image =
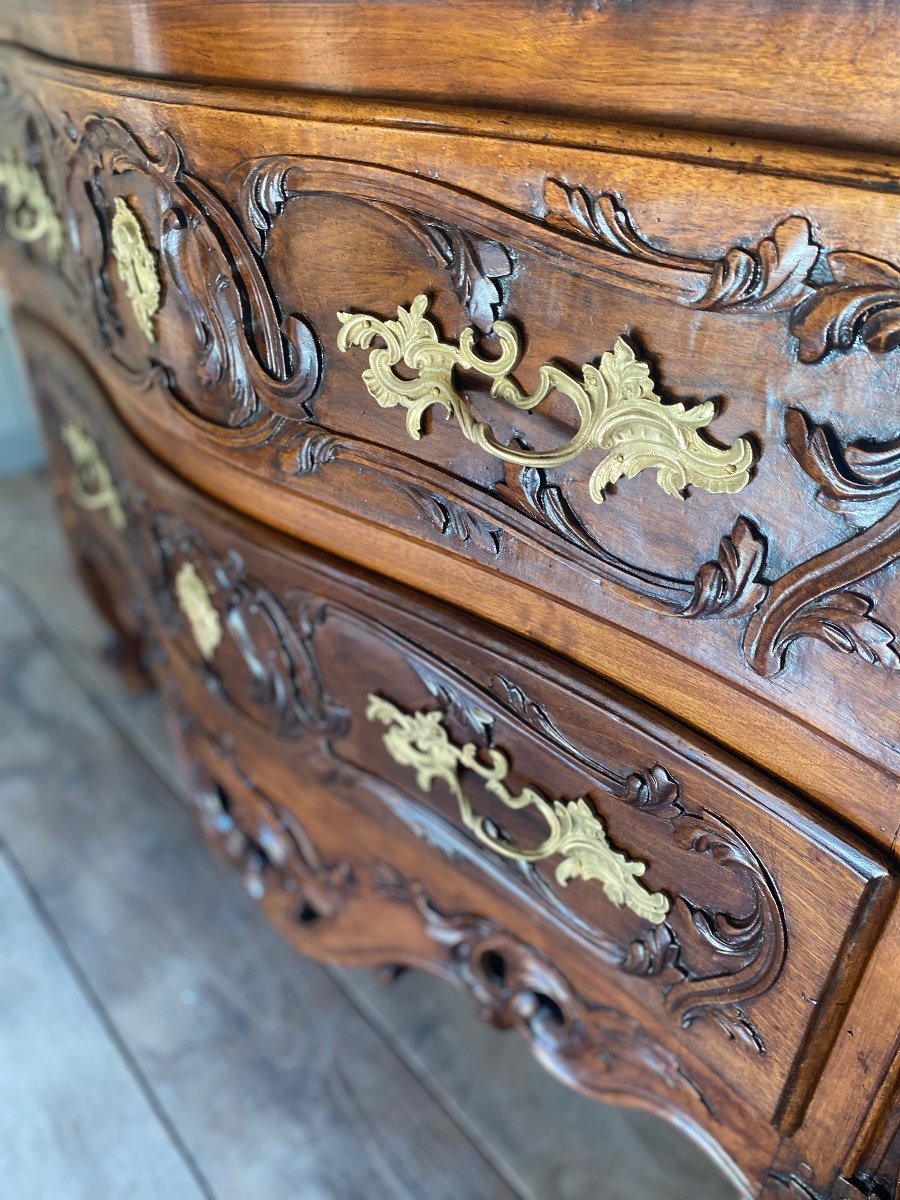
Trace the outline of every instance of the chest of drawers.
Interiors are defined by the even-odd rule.
[[[582,6],[451,4],[102,5],[87,26],[67,0],[46,0],[3,13],[2,266],[47,434],[62,516],[81,577],[120,637],[124,663],[159,683],[205,833],[301,950],[340,963],[425,966],[471,992],[486,1017],[520,1032],[551,1071],[585,1093],[645,1105],[681,1123],[749,1196],[893,1197],[898,1190],[896,833],[899,822],[900,297],[897,18],[887,6],[735,4],[727,20],[713,3]]]

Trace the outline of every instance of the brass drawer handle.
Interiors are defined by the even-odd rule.
[[[656,468],[656,481],[667,494],[681,498],[688,484],[713,492],[737,492],[748,484],[754,452],[749,442],[740,438],[725,450],[704,441],[698,433],[716,416],[711,400],[687,410],[681,403],[663,404],[655,392],[647,365],[639,360],[621,337],[612,351],[602,355],[599,368],[587,363],[582,369],[583,383],[551,363],[540,367],[538,388],[530,395],[523,393],[510,375],[521,354],[517,332],[510,323],[498,319],[492,327],[502,349],[496,359],[483,359],[474,348],[475,330],[470,327],[462,331],[458,346],[441,342],[433,324],[426,317],[427,297],[419,294],[408,309],[398,308],[398,319],[385,321],[366,313],[337,313],[342,326],[336,343],[342,352],[356,345],[367,349],[377,337],[385,344],[372,350],[362,378],[369,392],[381,407],[405,406],[409,436],[419,440],[423,415],[431,405],[442,405],[450,417],[455,417],[466,439],[498,458],[518,465],[549,468],[570,462],[591,448],[611,451],[592,472],[589,483],[590,498],[601,504],[605,488],[622,477],[631,478],[648,468]],[[533,451],[497,442],[489,425],[476,419],[466,398],[454,388],[453,372],[455,367],[477,372],[492,380],[491,393],[523,411],[535,409],[554,389],[573,400],[581,425],[570,441],[553,451]],[[401,363],[419,374],[412,380],[402,379],[392,368]]]
[[[126,528],[126,517],[124,508],[109,467],[92,435],[73,420],[67,420],[60,427],[60,437],[66,447],[74,468],[70,483],[70,491],[73,501],[84,509],[92,511],[106,510],[106,514],[111,526],[119,534]]]
[[[555,871],[557,882],[564,887],[571,878],[601,881],[606,897],[618,907],[626,907],[653,924],[662,924],[670,907],[669,898],[661,892],[651,893],[637,880],[647,870],[644,862],[630,860],[609,844],[603,822],[584,797],[569,802],[549,801],[534,788],[526,787],[517,797],[503,783],[510,769],[506,754],[492,747],[482,751],[491,762],[485,764],[479,756],[479,749],[473,742],[457,748],[450,740],[440,711],[418,711],[408,715],[380,696],[369,694],[366,718],[389,727],[383,738],[388,753],[398,764],[414,768],[418,787],[428,793],[435,778],[447,784],[458,805],[463,823],[482,843],[504,857],[523,862],[535,862],[557,855],[562,857]],[[500,839],[491,831],[489,819],[475,813],[460,780],[460,768],[471,770],[484,781],[485,789],[513,811],[535,806],[551,829],[546,839],[534,848],[521,847]]]

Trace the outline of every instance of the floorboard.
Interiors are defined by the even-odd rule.
[[[0,1193],[22,1200],[196,1200],[208,1194],[193,1175],[91,1003],[83,993],[53,937],[48,932],[5,853],[0,853],[0,1079]]]

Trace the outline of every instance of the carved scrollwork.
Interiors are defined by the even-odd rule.
[[[795,214],[784,219],[754,246],[729,248],[720,258],[708,259],[673,254],[657,248],[639,234],[631,216],[614,193],[592,193],[587,189],[550,178],[545,185],[546,223],[589,240],[606,250],[667,271],[685,273],[697,283],[681,300],[695,308],[728,313],[788,313],[790,330],[798,344],[799,362],[817,363],[831,351],[846,352],[859,343],[872,353],[885,354],[900,346],[900,267],[865,254],[841,250],[827,250],[815,239],[809,219]]]
[[[422,884],[411,882],[391,867],[381,866],[373,869],[375,895],[382,899],[414,907],[430,939],[443,950],[454,979],[474,997],[484,1018],[501,1028],[515,1028],[523,1035],[542,1064],[564,1082],[598,1098],[610,1092],[620,1080],[628,1091],[657,1093],[659,1086],[689,1112],[715,1119],[714,1108],[674,1055],[652,1039],[636,1020],[611,1008],[587,1004],[556,969],[539,954],[491,920],[467,914],[445,916],[432,902]]]
[[[845,541],[795,567],[769,586],[765,602],[748,621],[744,643],[749,662],[760,674],[771,676],[783,668],[790,645],[803,638],[814,638],[843,653],[854,654],[875,665],[900,670],[900,652],[894,631],[873,618],[875,603],[871,596],[853,590],[859,583],[900,559],[900,441],[879,445],[858,445],[839,450],[827,428],[813,424],[801,410],[790,409],[785,417],[788,446],[801,468],[818,485],[817,500],[826,507],[846,512],[883,512],[876,520]]]
[[[299,600],[291,614],[271,590],[248,576],[242,559],[233,551],[219,558],[180,517],[159,513],[153,517],[150,554],[154,563],[155,591],[161,618],[175,633],[185,620],[200,658],[197,664],[209,688],[256,722],[280,736],[291,737],[304,728],[335,734],[343,729],[348,716],[342,707],[328,696],[320,677],[314,649],[315,633],[323,618],[321,608]]]
[[[664,405],[656,394],[647,368],[620,337],[612,352],[603,353],[599,367],[584,365],[582,383],[556,366],[545,364],[540,369],[538,386],[532,394],[524,395],[510,375],[520,356],[519,338],[512,324],[496,321],[492,330],[502,349],[496,359],[485,359],[475,350],[473,329],[464,329],[457,347],[440,341],[434,325],[425,317],[428,302],[425,294],[416,297],[409,309],[397,308],[397,320],[383,321],[369,314],[340,312],[339,350],[357,346],[368,348],[378,338],[385,346],[372,349],[362,380],[380,407],[402,406],[407,409],[407,432],[415,439],[421,438],[423,414],[434,405],[442,406],[468,440],[498,459],[528,467],[551,467],[565,464],[596,448],[610,451],[589,477],[590,499],[601,504],[607,487],[623,477],[631,478],[646,469],[655,469],[657,483],[668,495],[682,497],[689,484],[714,493],[739,491],[749,483],[753,452],[748,441],[739,439],[726,449],[719,449],[698,435],[715,416],[714,405],[709,401],[686,410],[682,404]],[[491,394],[526,412],[534,409],[554,390],[572,400],[579,417],[579,429],[568,442],[555,450],[538,452],[498,442],[489,426],[475,418],[466,398],[454,387],[453,373],[456,368],[475,371],[491,380]],[[419,373],[412,379],[403,378],[392,369],[399,365]]]
[[[331,160],[326,163],[294,155],[279,155],[255,162],[240,183],[238,207],[249,239],[260,254],[264,251],[267,237],[275,220],[289,202],[302,196],[333,194],[345,199],[357,199],[387,214],[411,231],[435,260],[447,270],[454,291],[467,316],[485,334],[503,311],[504,291],[516,268],[512,250],[494,237],[486,236],[417,210],[411,202],[399,202],[403,188],[397,184],[404,174],[375,168],[360,169],[360,165]],[[365,187],[361,182],[368,175],[378,179],[381,186]]]
[[[786,958],[787,930],[778,891],[766,867],[746,839],[720,816],[691,804],[669,772],[659,765],[623,777],[592,757],[563,734],[542,705],[530,699],[520,685],[500,674],[494,680],[497,695],[527,724],[605,781],[611,793],[641,812],[669,825],[675,846],[710,858],[739,878],[748,903],[738,913],[717,909],[707,896],[689,896],[674,888],[672,905],[663,922],[625,944],[607,943],[605,952],[610,961],[628,973],[660,978],[667,1007],[685,1028],[700,1020],[714,1022],[726,1035],[759,1052],[765,1051],[763,1037],[747,1014],[746,1003],[767,991],[780,975]],[[547,899],[552,899],[536,878],[531,879]]]
[[[181,149],[169,133],[160,133],[151,149],[116,118],[89,116],[70,155],[68,192],[71,209],[82,216],[75,224],[80,241],[76,264],[93,299],[96,327],[111,356],[138,381],[159,383],[182,405],[204,421],[227,430],[271,421],[271,414],[302,420],[309,416],[305,406],[319,384],[320,356],[311,330],[296,313],[283,318],[261,262],[226,203],[209,186],[187,170]],[[134,312],[140,329],[153,341],[148,301],[159,307],[161,323],[168,305],[177,301],[187,315],[194,339],[193,355],[177,369],[181,348],[168,342],[161,326],[153,355],[145,345],[132,345],[109,273],[110,245],[118,254],[115,224],[128,211],[141,237],[128,239],[129,263],[137,243],[143,243],[142,281],[150,280],[146,265],[156,254],[165,270],[164,295],[135,285],[134,271],[127,267],[122,277],[129,294],[146,298]],[[84,195],[88,196],[91,212],[84,214]]]

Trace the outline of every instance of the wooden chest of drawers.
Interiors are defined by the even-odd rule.
[[[715,5],[512,6],[500,30],[484,4],[137,5],[97,4],[93,31],[59,0],[3,15],[2,263],[42,415],[74,562],[129,654],[161,686],[203,828],[285,934],[306,952],[340,962],[425,966],[469,990],[490,1020],[519,1029],[548,1068],[584,1092],[646,1105],[680,1122],[750,1196],[882,1197],[897,1193],[897,912],[900,481],[900,285],[896,17],[860,3],[779,13],[741,0],[727,23]],[[832,32],[800,69],[820,18]],[[879,54],[879,88],[861,63]]]

